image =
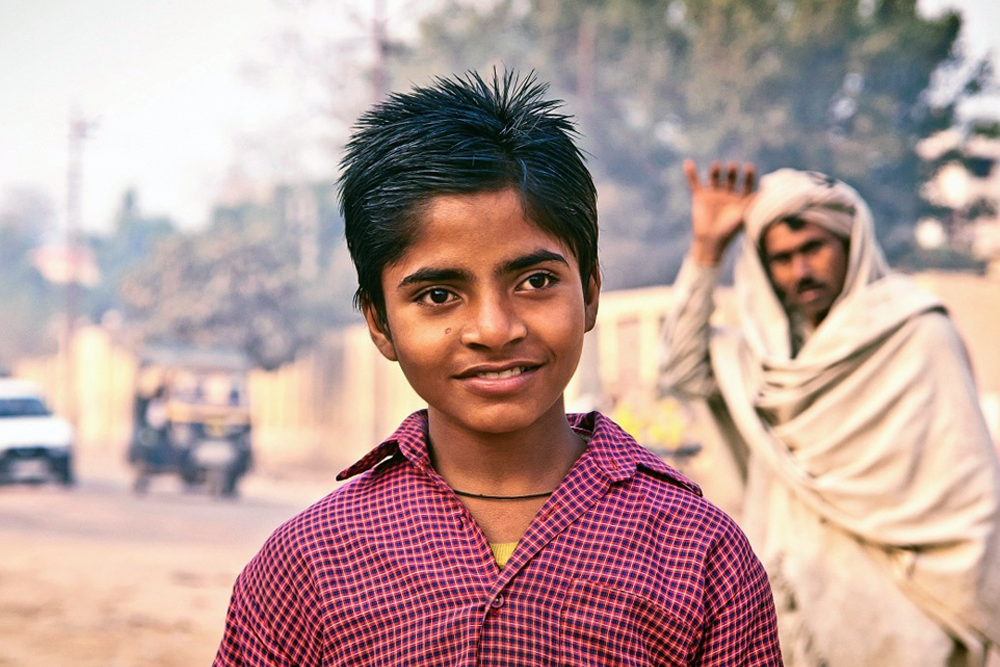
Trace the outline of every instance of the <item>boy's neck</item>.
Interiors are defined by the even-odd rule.
[[[586,444],[570,427],[564,412],[560,406],[526,429],[501,434],[469,433],[430,411],[429,422],[430,456],[436,470],[452,488],[467,492],[492,495],[508,496],[553,491],[586,448]]]

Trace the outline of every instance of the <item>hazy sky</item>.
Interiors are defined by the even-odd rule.
[[[87,230],[107,230],[127,188],[135,187],[144,213],[169,215],[184,227],[204,223],[233,163],[249,164],[251,138],[267,134],[302,138],[308,110],[302,109],[302,94],[291,77],[256,79],[246,73],[248,63],[273,61],[276,39],[291,17],[275,0],[173,0],[169,3],[138,0],[0,0],[0,200],[13,188],[35,188],[47,194],[55,204],[60,225],[65,217],[68,120],[74,108],[97,123],[84,147],[83,224]],[[946,7],[957,7],[968,17],[963,37],[973,55],[992,51],[1000,69],[1000,4],[997,0],[920,0],[921,7],[934,14]],[[290,158],[276,169],[285,175],[318,175],[332,168],[318,145],[302,159]],[[290,145],[285,156],[300,156],[299,145]],[[329,23],[331,29],[349,29]]]
[[[0,197],[11,187],[41,187],[57,202],[60,220],[64,217],[69,119],[74,108],[96,123],[83,149],[83,224],[88,229],[105,229],[118,209],[125,189],[135,186],[144,212],[170,215],[185,227],[202,223],[244,139],[295,115],[295,91],[288,85],[257,85],[244,73],[248,63],[272,61],[277,35],[290,16],[272,0],[176,0],[167,3],[133,0],[0,0]]]

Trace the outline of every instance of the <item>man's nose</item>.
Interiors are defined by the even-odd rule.
[[[527,335],[527,325],[516,309],[509,295],[492,295],[476,299],[469,309],[470,317],[462,332],[462,342],[467,345],[494,348],[500,348]]]
[[[795,280],[799,280],[812,275],[812,268],[808,258],[801,254],[794,254],[791,259],[791,266],[792,274]]]

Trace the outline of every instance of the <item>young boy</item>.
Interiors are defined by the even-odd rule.
[[[699,489],[600,414],[565,415],[562,394],[580,359],[584,333],[594,326],[599,298],[596,193],[567,116],[556,113],[557,102],[544,100],[545,87],[508,73],[487,83],[474,73],[391,97],[362,116],[347,150],[340,184],[347,239],[360,282],[356,297],[378,350],[399,367],[429,407],[407,418],[394,434],[339,477],[354,479],[278,529],[237,579],[216,667],[235,665],[780,665],[773,604],[764,571],[734,522],[702,498]]]

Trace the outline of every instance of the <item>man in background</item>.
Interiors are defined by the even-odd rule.
[[[870,211],[854,188],[822,174],[784,169],[765,176],[754,194],[754,166],[712,164],[707,182],[701,182],[695,163],[688,161],[684,167],[692,194],[692,245],[675,285],[673,310],[664,330],[660,387],[675,394],[712,400],[737,451],[749,452],[742,524],[767,569],[775,597],[785,665],[983,665],[991,643],[1000,642],[1000,471],[985,423],[965,348],[942,303],[904,276],[890,272],[875,239]],[[739,330],[725,331],[712,328],[713,293],[725,252],[742,230],[746,238],[734,272]]]

